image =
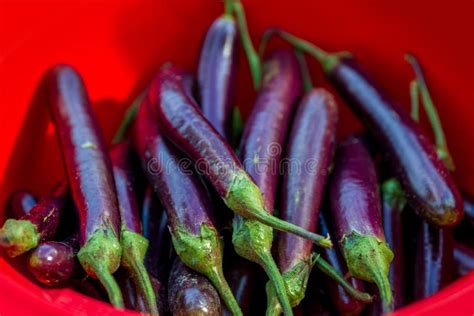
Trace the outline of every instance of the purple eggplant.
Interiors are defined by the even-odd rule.
[[[415,300],[420,300],[429,296],[437,292],[452,281],[454,268],[453,265],[453,242],[452,231],[449,229],[440,229],[432,226],[424,221],[421,225],[417,242],[417,250],[415,258],[415,273],[413,282],[414,290],[414,296]]]
[[[392,293],[388,276],[391,262],[393,258],[393,253],[385,240],[381,215],[381,207],[377,176],[374,164],[363,140],[359,137],[351,136],[340,145],[336,158],[335,167],[330,186],[330,194],[331,210],[335,233],[350,272],[352,276],[376,284],[379,290],[379,294],[382,300],[385,312],[393,309]]]
[[[288,125],[293,113],[297,99],[302,90],[299,70],[297,61],[293,53],[287,50],[276,51],[267,58],[264,65],[263,83],[243,133],[239,153],[245,170],[255,182],[263,195],[264,210],[272,215],[279,174],[279,169],[283,146],[287,135]],[[291,305],[285,287],[284,281],[271,254],[273,235],[272,228],[253,219],[247,219],[235,214],[233,222],[233,233],[232,240],[236,253],[240,256],[258,264],[265,270],[271,282],[277,297],[286,315],[291,314]]]
[[[455,234],[456,238],[465,242],[474,242],[474,235],[471,233],[474,229],[474,199],[468,195],[464,194],[463,195],[464,213],[464,217],[460,224],[454,229]]]
[[[382,212],[383,224],[386,240],[389,246],[392,250],[394,254],[394,259],[392,262],[389,273],[389,278],[393,295],[394,309],[398,308],[404,305],[405,274],[404,269],[405,262],[404,258],[403,227],[403,214],[406,203],[405,195],[402,190],[400,184],[397,180],[392,178],[384,182],[381,187],[382,195]]]
[[[200,103],[203,114],[220,134],[226,139],[230,139],[230,132],[232,112],[235,92],[235,78],[236,80],[238,50],[237,49],[237,40],[238,36],[236,24],[231,15],[225,14],[214,21],[207,33],[201,52],[198,70],[198,79],[200,95]]]
[[[236,315],[240,315],[241,311],[223,275],[222,267],[223,245],[222,240],[215,226],[213,210],[210,197],[202,181],[187,162],[182,159],[179,152],[167,141],[160,134],[157,123],[151,114],[147,98],[145,99],[138,111],[137,119],[134,126],[133,137],[136,151],[141,158],[143,167],[146,174],[167,213],[170,232],[172,237],[173,245],[180,259],[189,267],[207,276],[216,287],[229,309]]]
[[[231,259],[231,265],[226,271],[226,277],[229,281],[229,284],[240,307],[244,315],[249,315],[253,311],[255,311],[255,306],[252,305],[252,301],[254,297],[254,287],[259,286],[256,283],[256,265],[238,256],[234,255]],[[228,314],[226,309],[225,314]]]
[[[58,227],[61,215],[64,210],[68,195],[68,189],[67,184],[61,183],[54,188],[48,195],[44,197],[26,214],[19,219],[7,219],[0,231],[0,247],[4,248],[7,254],[11,257],[15,257],[35,248],[40,242],[49,241],[54,237]]]
[[[66,283],[71,279],[76,269],[76,254],[79,248],[78,237],[79,236],[75,235],[61,242],[53,241],[44,242],[38,245],[30,255],[27,264],[30,271],[40,283],[50,286],[58,286]]]
[[[333,307],[338,313],[340,315],[351,315],[355,316],[360,314],[365,306],[364,303],[356,299],[349,294],[343,286],[331,280],[327,276],[320,273],[322,280],[320,279],[314,280],[321,284],[324,279],[324,287]],[[321,252],[321,256],[337,271],[342,275],[347,275],[347,267],[343,257],[337,249],[323,249]],[[330,233],[329,224],[325,214],[321,213],[319,217],[319,230],[321,234],[325,235]],[[351,277],[347,280],[353,288],[361,292],[365,291],[364,284],[361,280]]]
[[[33,194],[26,190],[16,190],[10,195],[9,202],[9,213],[11,217],[15,219],[19,219],[31,211],[34,206],[36,205],[37,201]]]
[[[316,231],[318,216],[328,173],[328,169],[331,162],[335,147],[338,118],[337,105],[332,95],[324,89],[314,89],[305,95],[298,108],[289,139],[288,152],[285,162],[285,167],[282,187],[281,218],[312,232]],[[313,245],[310,241],[288,233],[280,233],[278,243],[278,265],[288,288],[292,289],[288,293],[292,307],[297,306],[304,297],[308,278],[314,262],[312,252]],[[268,300],[267,314],[280,314],[281,310],[273,297],[271,289],[267,288]]]
[[[356,61],[346,53],[330,54],[309,43],[281,30],[271,30],[265,37],[276,32],[296,47],[314,56],[321,64],[325,73],[347,100],[352,108],[365,122],[383,150],[404,190],[407,194],[407,200],[414,210],[422,217],[431,223],[440,227],[450,227],[456,225],[461,219],[463,215],[463,207],[460,194],[448,170],[438,156],[435,148],[425,133],[411,117],[407,111],[379,88],[369,77]]]
[[[222,315],[222,308],[218,293],[209,281],[204,277],[191,270],[176,257],[169,278],[168,302],[170,307],[171,313],[176,316],[184,316],[191,315],[204,316],[210,315],[215,316]]]
[[[80,249],[77,255],[80,262],[87,274],[93,277],[98,278],[107,290],[111,303],[118,308],[123,308],[123,301],[120,289],[112,275],[118,268],[121,260],[120,229],[120,219],[111,164],[106,148],[104,140],[93,112],[83,82],[79,75],[72,67],[65,65],[59,65],[52,68],[46,75],[47,92],[49,109],[55,125],[64,164],[71,193],[77,209],[80,224],[79,235]]]
[[[455,270],[458,277],[461,277],[469,273],[474,270],[474,248],[468,246],[460,243],[455,243],[454,248],[454,254],[453,252]]]
[[[142,234],[142,229],[139,211],[134,190],[134,178],[131,166],[131,150],[130,145],[125,141],[114,146],[110,153],[117,195],[118,205],[121,221],[121,241],[122,250],[121,265],[128,270],[146,307],[146,312],[153,314],[158,314],[157,300],[155,294],[147,269],[145,267],[144,262],[149,243],[147,239]]]
[[[474,199],[471,198],[467,196],[464,196],[464,203],[465,217],[465,221],[470,223],[470,227],[473,228],[474,228]]]
[[[176,66],[168,64],[158,72],[151,85],[147,98],[163,134],[180,149],[194,162],[199,173],[203,173],[214,188],[229,208],[243,217],[259,221],[273,228],[294,233],[302,237],[310,239],[319,244],[328,247],[332,245],[329,239],[307,231],[295,225],[283,221],[269,214],[265,208],[261,191],[243,168],[232,149],[205,118],[200,111],[196,103],[186,92],[181,79],[183,70]]]

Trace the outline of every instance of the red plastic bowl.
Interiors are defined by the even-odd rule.
[[[82,73],[105,135],[109,140],[121,117],[124,109],[143,88],[163,62],[171,60],[190,69],[195,69],[201,42],[207,27],[223,10],[221,0],[173,0],[33,1],[0,1],[0,222],[4,221],[5,200],[14,188],[24,187],[42,195],[64,174],[54,134],[41,92],[36,90],[38,82],[47,68],[58,62],[69,62]],[[407,50],[417,55],[423,64],[434,99],[437,104],[457,166],[456,181],[463,190],[474,194],[474,134],[471,129],[474,116],[474,40],[474,1],[460,0],[456,4],[437,1],[378,1],[360,0],[304,1],[250,0],[244,2],[253,36],[256,41],[267,26],[281,26],[318,43],[328,50],[348,50],[354,52],[385,89],[408,105],[408,82],[414,75],[402,57]],[[72,312],[79,315],[91,314],[114,315],[137,314],[118,312],[106,304],[92,300],[70,290],[44,289],[32,282],[4,259],[0,256],[0,315],[66,315]],[[432,297],[395,313],[399,315],[472,315],[474,311],[474,273]],[[254,97],[251,87],[247,65],[241,55],[238,102],[247,114]],[[341,125],[343,135],[360,126],[345,106],[341,106],[343,114]],[[325,85],[315,63],[310,63],[315,83]]]

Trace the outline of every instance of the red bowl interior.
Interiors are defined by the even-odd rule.
[[[144,87],[162,63],[169,60],[195,71],[201,41],[208,26],[224,10],[221,1],[213,0],[160,1],[106,0],[94,2],[84,1],[0,1],[0,223],[4,218],[5,200],[14,188],[27,188],[43,195],[64,174],[52,125],[49,119],[41,91],[36,89],[38,82],[47,68],[58,62],[66,62],[76,67],[82,74],[106,137],[109,141],[125,109]],[[474,195],[474,166],[471,162],[474,155],[474,135],[471,124],[474,117],[474,43],[472,39],[474,27],[474,1],[458,0],[455,6],[437,1],[370,1],[366,0],[300,1],[261,0],[244,2],[253,39],[257,41],[266,27],[279,26],[314,41],[328,50],[348,50],[354,53],[386,90],[405,104],[409,105],[408,84],[414,75],[403,58],[405,52],[413,52],[422,61],[433,97],[438,107],[457,166],[454,176],[461,189]],[[72,311],[106,315],[119,313],[107,305],[68,290],[43,289],[15,269],[16,264],[7,261],[0,256],[0,315],[65,315]],[[398,315],[473,314],[474,273],[430,298],[400,311]],[[241,53],[238,86],[238,103],[247,115],[254,99],[245,58]],[[341,136],[361,127],[341,100]],[[316,63],[310,62],[314,83],[327,86]]]

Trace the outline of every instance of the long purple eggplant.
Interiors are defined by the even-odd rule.
[[[77,256],[86,273],[91,276],[99,279],[106,289],[112,304],[118,308],[123,308],[123,299],[119,288],[112,274],[120,265],[122,248],[119,241],[120,235],[120,216],[118,208],[113,175],[110,161],[107,150],[83,83],[79,75],[72,67],[65,65],[59,65],[52,68],[46,75],[47,92],[49,109],[55,125],[64,164],[71,193],[78,213],[80,224],[80,249]]]
[[[360,314],[364,308],[364,303],[351,296],[343,286],[329,279],[327,276],[320,273],[323,279],[315,279],[316,283],[323,283],[321,286],[325,289],[333,308],[337,311],[339,315],[346,316],[355,316]],[[321,252],[321,256],[342,275],[346,275],[348,271],[344,259],[338,249],[323,249]],[[330,233],[330,229],[326,214],[321,211],[319,218],[319,230],[321,234],[326,235]],[[353,288],[361,292],[365,291],[364,284],[361,280],[351,277],[347,280]],[[309,297],[309,298],[314,300],[314,298]]]
[[[352,108],[365,122],[383,150],[404,190],[407,194],[408,201],[414,210],[422,217],[431,223],[440,227],[450,227],[456,225],[461,219],[463,215],[463,207],[460,194],[449,172],[437,154],[436,150],[429,138],[413,119],[407,111],[390,97],[374,82],[370,78],[357,62],[346,53],[330,54],[309,43],[281,30],[271,30],[265,37],[277,33],[296,47],[314,56],[321,64],[325,73],[347,100]]]
[[[139,211],[134,190],[134,177],[131,165],[131,149],[129,143],[123,142],[114,146],[110,153],[117,195],[118,205],[121,221],[121,240],[122,252],[121,263],[129,272],[146,307],[146,311],[151,314],[158,314],[157,300],[155,294],[147,269],[145,267],[144,262],[149,243],[147,239],[142,234],[142,229]]]
[[[253,311],[255,311],[255,307],[251,302],[255,302],[254,298],[254,287],[258,286],[256,283],[257,274],[256,265],[242,258],[235,255],[235,256],[231,258],[231,265],[225,268],[226,277],[237,301],[244,315],[249,315]],[[227,309],[225,313],[227,316]]]
[[[474,242],[474,235],[471,233],[474,229],[474,200],[470,195],[463,194],[464,213],[464,217],[460,224],[454,229],[455,235],[457,239],[468,242],[469,241]]]
[[[405,291],[405,264],[403,236],[404,235],[403,226],[403,214],[406,203],[406,199],[399,183],[396,179],[391,179],[384,182],[381,187],[382,195],[382,218],[385,235],[387,243],[394,253],[394,259],[392,262],[389,273],[389,278],[393,295],[394,308],[396,309],[404,305]]]
[[[264,62],[264,80],[243,133],[239,153],[245,170],[255,182],[263,195],[264,210],[272,215],[279,174],[279,169],[281,157],[290,119],[294,111],[297,99],[302,89],[298,63],[293,53],[287,49],[273,52]],[[258,264],[265,270],[272,284],[285,315],[292,314],[290,302],[285,288],[285,284],[271,253],[273,234],[272,228],[253,219],[247,219],[236,214],[233,221],[233,233],[232,240],[235,250],[238,255]]]
[[[15,190],[10,196],[8,204],[9,206],[9,215],[15,219],[19,219],[25,215],[32,210],[37,203],[36,199],[32,193],[26,190]]]
[[[382,300],[385,312],[393,309],[393,302],[392,293],[388,276],[393,254],[385,239],[382,223],[381,208],[377,176],[373,162],[363,140],[359,137],[351,136],[342,143],[338,150],[334,172],[330,185],[330,197],[332,217],[336,236],[347,263],[351,276],[376,284],[379,290],[379,294]]]
[[[15,257],[35,248],[40,242],[52,240],[58,228],[60,217],[65,207],[68,195],[68,189],[67,184],[61,183],[54,188],[48,195],[44,197],[26,214],[19,219],[7,219],[0,231],[0,247],[4,248],[7,254],[11,257]]]
[[[413,282],[414,290],[414,297],[416,301],[427,297],[437,292],[452,281],[454,268],[453,265],[453,242],[452,231],[449,229],[440,229],[436,227],[432,227],[424,221],[421,225],[417,242],[417,250],[415,260],[415,273]]]
[[[232,112],[235,92],[235,80],[237,69],[237,59],[238,55],[237,44],[238,34],[235,21],[231,15],[225,14],[214,21],[207,32],[201,52],[198,70],[198,80],[200,95],[200,103],[203,114],[220,134],[226,139],[230,139],[230,132]]]
[[[216,316],[222,315],[222,308],[218,293],[209,281],[204,277],[191,270],[176,257],[169,278],[168,301],[171,313],[175,316],[186,316],[190,315],[203,316],[207,315]]]
[[[196,103],[186,92],[181,79],[183,70],[176,66],[168,64],[158,72],[151,85],[147,98],[150,102],[154,115],[159,122],[159,126],[164,135],[187,155],[196,165],[198,172],[203,173],[229,208],[243,217],[256,220],[279,230],[287,231],[312,240],[316,243],[331,248],[330,240],[316,234],[307,231],[295,225],[283,221],[269,214],[265,207],[261,191],[244,169],[231,148],[206,119],[200,111]]]
[[[454,248],[454,253],[453,255],[454,259],[454,263],[456,274],[459,278],[469,273],[474,270],[474,248],[460,243],[455,243]]]
[[[40,283],[50,286],[58,286],[64,284],[71,279],[76,269],[76,256],[79,246],[77,235],[60,242],[56,241],[49,241],[39,244],[30,255],[27,264],[30,271]]]
[[[312,232],[316,231],[318,216],[328,173],[328,169],[331,162],[335,147],[338,118],[337,105],[332,95],[324,89],[314,89],[305,95],[298,108],[289,139],[282,187],[281,218]],[[278,243],[278,265],[283,276],[287,288],[291,289],[288,293],[292,307],[297,306],[305,295],[308,278],[314,262],[312,252],[313,245],[310,241],[288,233],[280,233]],[[267,314],[280,314],[281,310],[274,298],[271,289],[267,288],[268,301]]]
[[[133,137],[136,151],[141,158],[143,167],[149,181],[158,195],[162,204],[167,212],[169,227],[174,247],[180,259],[189,267],[207,276],[216,287],[229,309],[236,315],[240,315],[241,311],[223,275],[222,266],[222,257],[223,243],[215,225],[213,210],[210,197],[201,180],[188,163],[182,159],[178,151],[161,136],[156,122],[151,114],[147,98],[145,99],[138,111],[137,119],[134,126]]]

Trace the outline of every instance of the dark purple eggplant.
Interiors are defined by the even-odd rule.
[[[228,280],[232,291],[244,315],[248,315],[255,310],[255,306],[251,305],[254,298],[254,287],[258,286],[256,283],[257,274],[256,276],[256,265],[238,256],[231,257],[231,263],[226,272],[226,277]],[[226,309],[225,314],[228,314]]]
[[[393,253],[385,240],[381,215],[381,207],[377,176],[374,164],[363,140],[359,137],[351,136],[340,145],[336,158],[335,167],[330,186],[330,194],[331,210],[335,233],[350,272],[353,277],[377,284],[385,313],[393,309],[393,302],[392,293],[388,276],[391,262],[393,258]]]
[[[206,119],[200,111],[196,103],[186,92],[181,79],[182,70],[176,66],[168,64],[158,72],[151,85],[147,98],[154,114],[164,135],[180,149],[194,162],[199,173],[204,174],[209,182],[231,210],[246,218],[256,220],[273,228],[294,233],[302,237],[310,239],[323,246],[328,247],[332,245],[329,239],[307,231],[295,225],[283,221],[269,214],[265,207],[261,191],[244,169],[231,148]]]
[[[460,224],[454,229],[455,234],[456,238],[464,242],[474,242],[474,236],[472,233],[474,230],[474,200],[470,195],[463,194],[464,213],[464,217]]]
[[[240,159],[245,170],[255,182],[263,195],[264,210],[272,215],[279,174],[279,169],[282,151],[287,134],[290,119],[294,111],[297,99],[302,89],[298,63],[292,51],[286,50],[281,50],[273,52],[265,61],[264,66],[263,83],[245,127],[240,146]],[[273,234],[272,228],[253,219],[247,219],[236,214],[233,221],[233,233],[232,240],[236,253],[240,256],[258,264],[265,270],[271,282],[276,295],[285,315],[291,314],[291,305],[285,288],[285,284],[271,253]]]
[[[176,257],[169,278],[168,302],[170,307],[171,313],[175,316],[186,316],[190,315],[203,316],[215,316],[222,315],[222,308],[218,293],[209,281],[204,277],[191,270]]]
[[[125,308],[131,310],[138,310],[137,303],[137,295],[135,286],[133,281],[128,275],[128,273],[118,273],[121,272],[125,272],[119,270],[116,274],[117,283],[119,284],[122,294]]]
[[[404,305],[405,291],[405,274],[404,269],[405,264],[403,236],[404,235],[403,226],[403,214],[406,203],[406,199],[399,182],[393,178],[384,182],[381,187],[382,195],[382,219],[386,240],[394,255],[394,259],[392,262],[389,273],[389,278],[393,295],[394,308],[396,309]]]
[[[363,302],[352,297],[341,284],[339,284],[329,279],[329,277],[321,273],[317,275],[322,277],[315,280],[318,283],[325,283],[321,285],[325,290],[332,305],[339,315],[355,316],[360,314],[365,306]],[[348,271],[345,261],[338,249],[323,249],[320,253],[322,257],[337,271],[342,275],[346,275]],[[321,234],[325,235],[330,233],[329,224],[324,213],[321,213],[319,217],[319,230]],[[364,284],[361,280],[351,277],[347,280],[353,288],[361,292],[365,291]]]
[[[76,254],[79,248],[78,237],[79,236],[75,235],[61,242],[55,241],[49,241],[39,244],[30,255],[27,264],[30,271],[40,283],[50,286],[59,286],[71,280],[76,268]]]
[[[417,241],[417,250],[415,258],[415,271],[413,283],[415,300],[420,300],[429,296],[437,292],[453,280],[453,242],[452,231],[449,229],[441,229],[430,226],[427,222],[422,222]]]
[[[0,247],[4,248],[7,254],[11,257],[15,257],[35,248],[41,242],[48,241],[53,238],[57,230],[62,212],[64,210],[68,195],[68,189],[67,184],[61,183],[54,188],[48,195],[44,197],[37,203],[33,209],[19,219],[7,219],[0,231]]]
[[[9,206],[9,213],[11,217],[15,219],[19,219],[31,211],[34,206],[36,205],[37,201],[33,194],[26,190],[15,190],[10,196],[8,204]]]
[[[72,67],[65,65],[59,65],[52,68],[46,76],[47,91],[49,109],[55,125],[64,164],[71,193],[77,209],[80,225],[80,249],[77,255],[80,262],[87,274],[93,277],[98,278],[107,290],[111,304],[118,308],[123,308],[123,301],[120,289],[112,275],[118,268],[121,260],[120,229],[120,219],[111,164],[108,155],[104,140],[93,112],[83,82],[79,75]]]
[[[147,269],[145,267],[144,262],[149,243],[147,239],[142,234],[142,229],[139,211],[134,190],[134,177],[131,165],[131,150],[130,145],[125,141],[114,146],[110,153],[114,177],[121,222],[121,241],[122,250],[121,265],[128,270],[146,307],[146,312],[156,315],[158,314],[157,300],[155,294]]]
[[[473,228],[474,230],[474,199],[471,198],[465,195],[463,200],[464,200],[465,220],[465,221],[470,223],[471,228]]]
[[[296,47],[314,56],[321,64],[325,73],[347,100],[352,108],[367,125],[383,150],[404,190],[407,194],[407,200],[414,210],[422,217],[431,223],[440,227],[452,227],[460,221],[463,215],[463,207],[460,194],[448,170],[438,156],[435,148],[427,136],[406,110],[380,89],[369,77],[356,61],[346,53],[330,54],[309,43],[281,30],[272,30],[266,34],[264,42],[272,33],[277,33]]]
[[[458,277],[461,277],[469,273],[474,270],[474,248],[468,246],[460,243],[455,243],[454,248],[454,255],[453,253],[455,270]]]
[[[235,21],[231,15],[225,14],[214,21],[207,32],[201,52],[198,70],[198,79],[200,95],[200,103],[203,114],[220,134],[226,139],[230,139],[230,133],[232,110],[234,105],[235,85],[235,79],[237,71],[237,59],[238,55],[237,44],[237,30]]]
[[[324,89],[314,89],[305,95],[298,108],[289,139],[288,151],[284,166],[284,175],[282,187],[281,218],[312,232],[316,232],[318,216],[328,173],[328,169],[331,162],[335,147],[338,118],[337,105],[332,95]],[[314,262],[312,252],[313,245],[310,241],[288,233],[280,233],[278,243],[278,265],[287,287],[291,305],[296,307],[304,297],[308,278]],[[276,315],[281,313],[281,309],[275,299],[271,289],[267,287],[268,302],[267,315],[271,314]]]
[[[216,287],[229,309],[236,315],[240,315],[241,311],[224,277],[222,269],[223,245],[222,240],[216,228],[211,199],[202,181],[187,162],[181,158],[180,154],[173,145],[164,139],[159,132],[157,122],[153,118],[146,98],[140,107],[134,127],[133,136],[135,148],[142,161],[142,165],[150,183],[153,187],[167,213],[170,232],[174,248],[180,259],[189,267],[207,276]]]

